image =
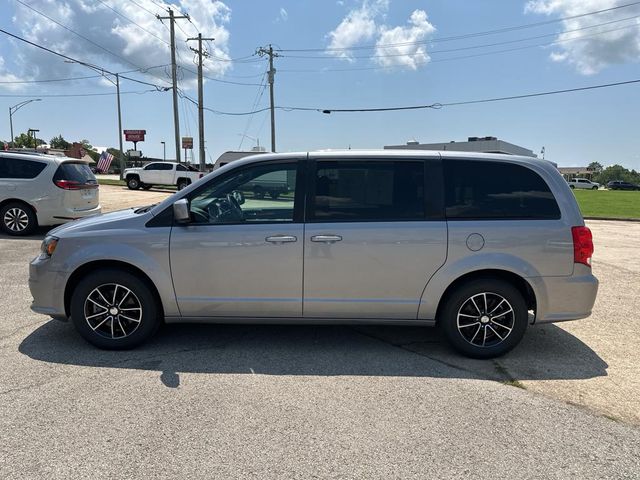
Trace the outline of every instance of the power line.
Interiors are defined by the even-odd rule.
[[[60,53],[19,36],[11,33],[1,28],[0,32],[35,47],[75,63],[77,63],[107,74],[115,75],[115,73],[98,66],[82,61],[76,59],[67,55]],[[163,87],[136,79],[129,77],[123,77],[122,78],[141,84],[154,86],[157,90],[163,90],[167,87]],[[140,68],[133,71],[136,71],[146,69],[142,67]]]
[[[116,53],[115,53],[101,45],[88,38],[63,24],[21,0],[16,0],[17,2],[61,27],[66,30],[98,48],[123,61],[127,63],[136,67],[141,68],[127,59]]]
[[[558,90],[549,91],[518,95],[475,100],[440,103],[435,103],[428,105],[420,105],[397,107],[367,108],[357,109],[317,109],[327,114],[334,113],[374,112],[381,112],[422,109],[439,109],[445,107],[487,103],[529,98],[576,92],[640,83],[640,79],[612,83]]]
[[[111,96],[118,94],[115,92],[100,92],[98,93],[68,94],[44,94],[34,95],[12,94],[0,94],[0,97],[31,98],[40,98],[73,97],[82,97],[105,96]],[[144,94],[152,92],[157,92],[160,90],[152,89],[147,90],[135,91],[121,91],[119,95],[128,94]]]
[[[417,67],[424,66],[430,63],[436,63],[467,59],[487,56],[541,47],[555,45],[582,40],[596,36],[617,31],[635,27],[638,26],[634,24],[625,26],[570,38],[529,45],[474,54],[434,59],[416,63]],[[378,67],[362,67],[346,68],[298,69],[283,69],[279,72],[288,73],[313,73],[336,72],[355,71],[378,70],[388,70],[390,66],[380,66]],[[379,57],[400,56],[405,56],[410,57],[423,54],[421,52],[396,55],[387,55]],[[472,49],[477,47],[466,47],[458,50]],[[435,51],[427,53],[441,53],[445,51]],[[516,41],[504,42],[504,44],[515,43]],[[325,58],[330,59],[327,57],[315,57],[316,59]],[[363,58],[376,58],[374,57],[360,57]]]
[[[430,104],[390,107],[350,108],[332,108],[276,106],[275,109],[286,111],[303,111],[318,112],[327,114],[334,113],[359,113],[382,112],[427,109],[440,109],[444,107],[489,103],[546,96],[599,89],[640,83],[640,79],[632,80],[574,88],[539,92],[527,94],[472,100],[441,103],[436,102]],[[205,107],[204,109],[218,115],[239,116],[251,115],[271,110],[267,107],[246,112],[224,112]],[[194,100],[185,95],[189,101],[196,103]]]
[[[430,50],[426,52],[385,54],[362,56],[350,56],[349,59],[371,59],[376,58],[399,57],[417,55],[446,53],[498,46],[524,42],[526,41],[557,36],[599,27],[630,20],[634,20],[640,17],[640,15],[634,16],[593,25],[552,33],[499,42],[447,49],[435,50]],[[527,48],[538,46],[543,46],[577,40],[629,28],[638,26],[635,22],[634,24],[584,35],[567,39],[557,40],[553,42],[528,46]],[[283,55],[282,58],[292,58],[322,60],[336,60],[336,57],[326,56]]]
[[[155,17],[157,14],[149,10],[145,7],[141,5],[137,2],[134,0],[128,0],[132,3],[137,6],[141,9],[147,12]],[[165,11],[164,7],[161,7],[163,11],[164,9]],[[154,2],[153,2],[154,4],[156,3]]]
[[[108,8],[121,17],[125,19],[145,32],[150,35],[154,37],[163,43],[169,46],[169,42],[166,41],[152,32],[143,27],[133,20],[117,10],[109,5],[103,0],[97,0],[103,5]]]
[[[470,33],[446,37],[436,37],[427,41],[417,42],[404,42],[375,45],[371,45],[337,48],[316,48],[294,49],[277,49],[281,52],[314,52],[337,51],[345,51],[382,48],[388,47],[405,46],[428,43],[433,43],[459,40],[503,33],[524,29],[533,28],[598,14],[604,13],[634,6],[639,5],[640,1],[636,1],[622,5],[595,11],[538,22],[490,30]]]
[[[64,78],[50,79],[17,80],[11,81],[0,81],[0,84],[20,84],[43,83],[47,83],[60,82],[80,80],[89,79],[99,78],[103,78],[103,75],[89,75],[91,76],[68,77]],[[164,67],[165,65],[150,67],[146,67],[143,69],[135,69],[117,72],[120,76],[128,73],[139,72],[143,73],[147,70],[154,68]],[[129,79],[128,77],[125,78]]]

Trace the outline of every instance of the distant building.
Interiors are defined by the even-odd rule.
[[[453,141],[446,143],[434,143],[422,144],[414,140],[410,141],[403,145],[398,145],[384,146],[384,149],[417,150],[459,151],[464,152],[497,153],[533,157],[537,158],[533,151],[517,145],[492,137],[468,137],[468,141],[459,142]]]
[[[598,173],[597,171],[591,168],[585,166],[583,167],[558,167],[559,172],[562,174],[565,179],[570,180],[574,178],[584,178],[592,180],[594,175]]]

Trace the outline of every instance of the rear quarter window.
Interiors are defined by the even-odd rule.
[[[23,179],[32,179],[38,176],[46,167],[48,163],[33,160],[29,160],[14,158],[0,157],[0,178]]]
[[[448,160],[444,164],[445,184],[445,199],[446,215],[448,219],[560,219],[560,211],[555,198],[543,178],[534,171],[524,166],[509,163],[482,161]]]

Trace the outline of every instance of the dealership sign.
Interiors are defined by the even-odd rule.
[[[144,141],[145,139],[146,130],[124,130],[125,140],[128,141],[133,142]]]
[[[182,148],[185,149],[193,149],[193,137],[182,137]]]

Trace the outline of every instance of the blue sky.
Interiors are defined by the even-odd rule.
[[[640,5],[584,16],[580,15],[633,2],[622,0],[448,0],[240,1],[184,0],[173,7],[191,15],[192,22],[180,21],[177,33],[181,64],[181,92],[194,99],[198,97],[191,71],[196,69],[183,38],[201,33],[217,38],[208,48],[212,56],[206,61],[206,75],[215,79],[251,85],[237,85],[209,80],[204,84],[205,106],[217,111],[244,112],[268,106],[268,90],[262,85],[267,60],[253,55],[256,48],[270,43],[283,52],[276,60],[276,105],[321,108],[359,108],[456,102],[640,79]],[[539,152],[544,145],[547,157],[561,165],[585,165],[592,161],[640,169],[640,137],[637,133],[640,84],[522,100],[406,112],[335,114],[278,110],[276,121],[278,151],[292,151],[325,148],[377,148],[414,139],[424,142],[464,140],[469,136],[492,135]],[[168,29],[152,15],[168,4],[160,0],[4,0],[0,7],[0,28],[78,59],[118,72],[169,64]],[[1,111],[33,95],[44,99],[26,106],[14,115],[14,132],[37,127],[45,141],[60,133],[70,141],[85,138],[100,146],[117,146],[116,98],[112,95],[64,98],[44,95],[96,93],[113,93],[115,87],[101,78],[41,83],[7,83],[91,76],[94,72],[0,35],[0,96]],[[174,157],[171,92],[149,92],[122,95],[123,129],[147,129],[147,140],[137,145],[146,155],[162,157],[162,141],[167,141],[167,157]],[[227,150],[252,147],[255,137],[268,148],[270,141],[268,111],[245,117],[205,113],[207,156],[214,159]],[[197,137],[197,111],[187,99],[180,99],[181,134]],[[168,78],[165,67],[126,75],[165,87]],[[540,22],[545,25],[452,40],[446,38]],[[122,92],[139,92],[153,88],[123,80]],[[9,138],[8,114],[0,116],[0,139]],[[25,3],[83,36],[85,40],[27,7]],[[290,52],[299,49],[316,49],[309,52]],[[509,52],[496,51],[532,46]]]

